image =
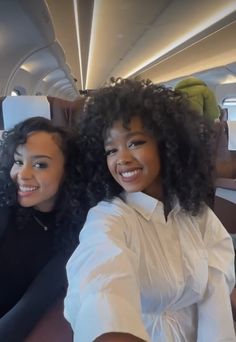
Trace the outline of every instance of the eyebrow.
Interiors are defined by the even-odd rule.
[[[145,132],[141,131],[130,132],[128,131],[126,135],[128,139],[129,138],[133,138],[132,137],[137,135],[141,135],[145,136],[146,135]],[[108,143],[112,142],[112,140],[110,136],[109,136],[104,140],[104,144],[110,144]]]
[[[31,157],[31,159],[46,158],[51,160],[52,158],[51,157],[47,155],[43,155],[39,154],[40,155],[35,155]],[[16,150],[14,154],[19,155],[17,156],[21,156],[23,155],[19,152],[17,151]]]

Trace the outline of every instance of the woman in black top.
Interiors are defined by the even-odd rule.
[[[59,298],[64,296],[67,285],[65,270],[65,265],[70,255],[78,243],[79,230],[85,218],[87,207],[85,195],[86,183],[83,179],[80,166],[74,164],[79,158],[79,153],[73,136],[63,128],[53,126],[50,120],[40,117],[28,119],[17,125],[11,130],[4,133],[1,143],[0,166],[0,304],[0,341],[23,341],[43,315]]]

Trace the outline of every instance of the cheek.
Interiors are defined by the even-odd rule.
[[[145,165],[150,169],[151,169],[156,172],[159,172],[161,167],[159,155],[155,154],[157,153],[154,151],[155,153],[148,154],[144,154],[141,159],[144,165]]]
[[[116,174],[116,162],[117,161],[113,160],[113,158],[109,158],[107,161],[107,166],[110,173],[114,178]]]
[[[17,171],[14,165],[13,166],[10,171],[10,176],[12,180],[16,180],[17,176]]]
[[[55,173],[45,174],[43,178],[42,176],[40,180],[38,179],[45,187],[49,189],[53,189],[57,192],[62,184],[65,178],[65,174],[63,169],[59,170]]]
[[[110,158],[107,158],[106,162],[107,164],[108,169],[111,173],[112,172],[111,167],[112,164]]]
[[[155,173],[156,172],[158,175],[160,172],[161,167],[160,163],[160,159],[158,158],[156,158],[155,161],[152,162],[153,168]]]

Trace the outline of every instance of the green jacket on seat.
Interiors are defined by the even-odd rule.
[[[212,120],[213,120],[219,117],[220,113],[216,98],[212,90],[208,88],[208,86],[200,79],[192,77],[187,79],[183,80],[176,85],[175,89],[187,94],[191,103],[193,109],[197,111],[201,115],[205,116]]]

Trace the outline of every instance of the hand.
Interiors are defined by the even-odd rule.
[[[111,332],[113,333],[108,333],[104,334],[97,338],[94,342],[145,342],[145,341],[133,335],[125,333],[121,333]]]

